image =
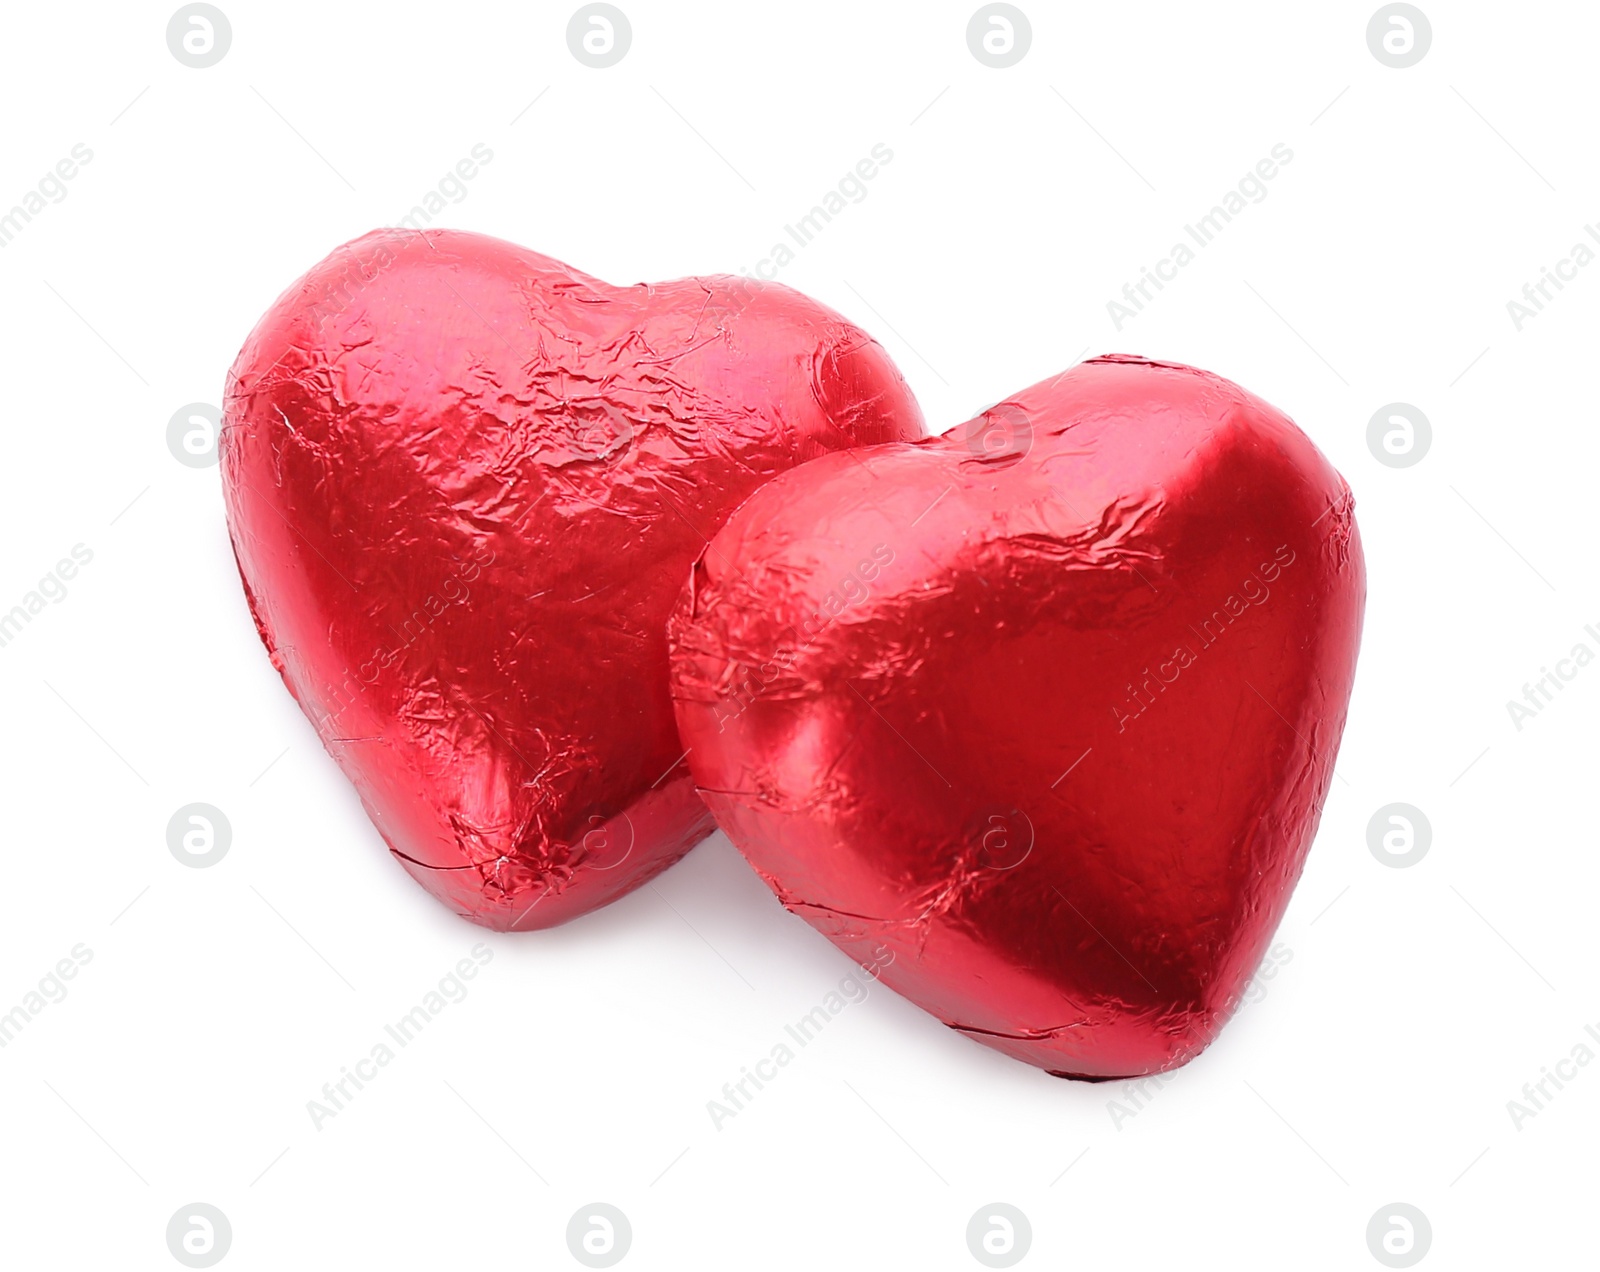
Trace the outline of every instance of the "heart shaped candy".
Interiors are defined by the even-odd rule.
[[[825,459],[779,477],[752,496],[711,541],[671,622],[673,691],[689,765],[719,823],[786,905],[909,998],[975,1040],[1065,1077],[1103,1078],[1154,1073],[1183,1063],[1210,1042],[1238,1002],[1286,907],[1320,817],[1351,692],[1364,600],[1364,566],[1348,488],[1303,434],[1281,413],[1227,381],[1187,367],[1113,355],[1035,386],[943,437]]]
[[[598,907],[645,882],[681,856],[712,827],[684,766],[668,695],[665,621],[693,561],[728,513],[770,476],[840,447],[922,436],[920,411],[883,350],[840,316],[784,287],[721,276],[617,289],[531,251],[468,232],[378,231],[336,251],[281,296],[248,339],[230,374],[220,451],[230,531],[252,612],[274,664],[359,794],[394,855],[425,887],[464,916],[496,929],[547,927]]]

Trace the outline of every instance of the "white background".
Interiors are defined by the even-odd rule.
[[[1015,68],[985,68],[967,50],[972,1],[772,5],[625,0],[633,47],[612,69],[581,66],[565,43],[572,5],[224,3],[234,38],[219,65],[191,70],[168,53],[166,4],[13,5],[0,52],[0,210],[82,142],[94,159],[0,254],[5,410],[0,611],[15,605],[79,542],[94,559],[0,654],[6,834],[0,913],[0,1013],[17,1004],[79,942],[93,961],[0,1052],[0,1236],[9,1267],[176,1268],[163,1232],[178,1207],[204,1200],[232,1221],[227,1267],[575,1267],[563,1234],[575,1208],[601,1200],[625,1210],[635,1234],[625,1267],[976,1268],[963,1233],[977,1207],[1005,1200],[1030,1216],[1033,1267],[1377,1268],[1364,1234],[1375,1209],[1402,1200],[1429,1216],[1436,1268],[1572,1267],[1591,1261],[1598,1064],[1517,1128],[1506,1105],[1600,1025],[1592,787],[1600,664],[1518,731],[1504,705],[1600,623],[1593,569],[1597,264],[1517,332],[1505,305],[1598,222],[1594,6],[1436,3],[1430,53],[1409,70],[1381,66],[1365,43],[1374,3],[1065,4],[1026,0],[1034,42]],[[339,243],[400,218],[480,141],[495,157],[436,222],[511,238],[617,284],[750,267],[879,141],[895,158],[781,275],[881,338],[939,431],[1092,352],[1133,351],[1193,363],[1233,378],[1295,417],[1354,487],[1371,580],[1365,636],[1348,729],[1318,840],[1278,939],[1293,955],[1212,1048],[1129,1118],[1112,1117],[1124,1087],[1063,1082],[971,1043],[883,989],[845,1011],[737,1118],[714,1130],[705,1106],[850,970],[844,956],[780,907],[719,834],[649,888],[563,929],[489,935],[451,916],[398,869],[268,663],[251,626],[228,547],[216,470],[180,466],[164,440],[177,407],[218,400],[234,352],[278,291]],[[494,952],[470,992],[320,1131],[305,1107],[481,940]],[[1105,306],[1280,141],[1294,161],[1120,333]],[[1432,450],[1410,469],[1382,466],[1365,444],[1369,417],[1394,400],[1415,404],[1433,423]],[[187,869],[166,848],[167,819],[192,800],[225,810],[234,842],[218,866]],[[1387,868],[1367,848],[1368,819],[1393,800],[1426,812],[1433,848],[1415,867]]]

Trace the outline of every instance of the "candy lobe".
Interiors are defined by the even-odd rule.
[[[1269,406],[1214,375],[1117,356],[1095,360],[1029,390],[941,438],[828,459],[778,478],[737,512],[704,555],[672,621],[673,693],[691,768],[717,820],[787,906],[859,960],[883,965],[883,981],[976,1040],[1059,1074],[1096,1078],[1160,1072],[1197,1054],[1232,1013],[1286,906],[1320,816],[1353,679],[1365,581],[1348,489],[1296,427]]]
[[[712,829],[685,768],[668,694],[664,624],[692,561],[728,512],[771,475],[841,447],[922,436],[920,412],[883,350],[841,317],[783,287],[720,276],[617,289],[536,253],[476,234],[381,230],[338,250],[282,295],[246,342],[229,378],[222,443],[224,491],[234,549],[256,624],[278,670],[405,869],[459,914],[498,929],[547,927],[598,907],[649,880]]]

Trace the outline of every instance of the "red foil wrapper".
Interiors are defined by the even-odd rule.
[[[1209,1043],[1238,1003],[1298,880],[1328,788],[1353,680],[1365,593],[1364,566],[1348,488],[1305,436],[1277,410],[1223,379],[1191,368],[1121,355],[1096,359],[1029,389],[943,437],[829,458],[780,477],[756,493],[711,541],[672,620],[673,694],[689,764],[720,824],[785,904],[898,991],[973,1039],[1061,1076],[1098,1079],[1155,1073],[1180,1065]]]
[[[617,289],[534,252],[470,233],[378,231],[337,250],[281,296],[247,340],[230,374],[220,452],[230,533],[252,612],[271,658],[402,865],[443,903],[497,930],[547,927],[606,904],[667,868],[712,828],[685,766],[668,693],[665,622],[693,562],[727,514],[767,479],[800,463],[849,446],[922,436],[920,411],[882,348],[837,314],[784,287],[723,276]]]

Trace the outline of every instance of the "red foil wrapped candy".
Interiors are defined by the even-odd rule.
[[[1190,368],[1121,355],[1097,359],[1033,387],[940,438],[825,459],[774,479],[736,512],[702,555],[672,622],[673,694],[689,764],[718,821],[782,901],[857,960],[879,964],[883,981],[974,1040],[1065,1077],[1102,1078],[1159,1073],[1203,1049],[1236,1007],[1298,880],[1327,792],[1353,680],[1365,592],[1363,561],[1348,487],[1288,418],[1227,380]]]
[[[534,252],[473,233],[378,231],[337,250],[281,296],[247,340],[230,374],[220,452],[230,531],[253,616],[274,663],[404,868],[464,917],[497,929],[545,928],[598,907],[652,878],[710,831],[711,821],[684,766],[668,693],[665,622],[692,562],[729,512],[770,477],[832,450],[922,435],[920,411],[882,348],[837,314],[784,287],[719,276],[617,289]]]

